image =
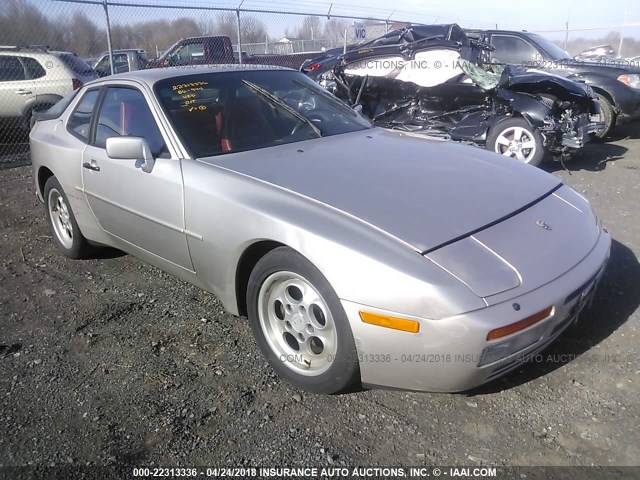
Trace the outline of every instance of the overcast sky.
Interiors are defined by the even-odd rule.
[[[568,20],[570,29],[579,29],[617,25],[632,23],[640,24],[640,2],[636,0],[486,0],[369,0],[365,2],[355,0],[315,1],[288,2],[296,10],[308,6],[316,10],[322,5],[328,7],[333,2],[333,12],[349,12],[364,11],[375,16],[397,18],[425,22],[455,22],[465,27],[495,27],[496,22],[499,28],[536,31],[563,30]],[[600,30],[576,31],[573,35],[592,36],[599,36],[613,29],[608,28]],[[272,1],[252,1],[246,0],[244,5],[281,5],[286,2]],[[640,38],[640,25],[624,29],[630,34]],[[548,36],[562,36],[565,34],[549,32]]]
[[[589,38],[599,38],[611,31],[620,31],[622,24],[637,24],[624,28],[625,36],[640,38],[640,0],[433,0],[369,0],[365,1],[353,0],[243,0],[120,0],[134,3],[211,6],[236,8],[242,1],[242,9],[289,11],[304,13],[327,13],[332,3],[331,12],[337,14],[397,19],[421,23],[444,23],[455,22],[464,27],[494,28],[497,23],[499,28],[542,32],[551,39],[564,38],[565,21],[569,21],[570,38],[584,37]],[[144,18],[163,16],[167,14],[168,10],[136,9],[130,20],[138,21]],[[55,12],[63,8],[75,7],[81,9],[81,5],[62,4],[48,0],[32,0],[42,8]],[[275,22],[274,16],[264,16],[268,23],[284,23],[282,18]],[[92,12],[97,7],[88,7]],[[255,14],[259,19],[261,14]]]

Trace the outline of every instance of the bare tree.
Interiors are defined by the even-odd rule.
[[[183,17],[172,21],[171,24],[171,34],[176,37],[176,40],[180,38],[186,38],[191,37],[198,36],[202,34],[202,32],[196,21],[190,18]]]
[[[76,11],[68,21],[65,29],[64,38],[64,45],[65,49],[70,50],[82,57],[88,57],[102,50],[106,50],[106,37],[105,30],[99,28],[88,18],[84,12]]]
[[[344,19],[332,18],[325,23],[324,28],[324,38],[330,45],[335,46],[341,44],[344,40],[344,35],[345,31],[349,26],[349,22]]]
[[[56,46],[63,43],[63,31],[59,28],[48,18],[34,6],[22,0],[4,0],[2,9],[0,9],[0,44],[19,45],[35,44]]]
[[[260,20],[252,16],[242,16],[240,22],[242,42],[245,43],[263,43],[267,37],[267,30],[265,24]]]
[[[232,39],[232,43],[236,43],[237,39],[237,20],[235,14],[228,12],[223,12],[218,18],[215,28],[210,34],[219,35],[227,35]]]
[[[316,16],[308,16],[303,19],[301,26],[296,30],[295,38],[312,40],[317,39],[323,36],[322,26],[321,19]]]

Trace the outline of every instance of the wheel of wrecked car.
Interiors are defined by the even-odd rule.
[[[594,133],[592,138],[599,140],[603,139],[608,136],[616,122],[616,115],[610,101],[602,95],[596,93],[596,101],[600,109],[600,114],[591,116],[591,120],[604,122],[604,128]]]
[[[522,162],[536,166],[540,165],[544,159],[545,153],[542,136],[538,130],[534,128],[523,118],[509,118],[499,122],[491,128],[487,137],[486,148],[504,156],[510,157]]]
[[[50,177],[45,184],[44,195],[46,213],[46,217],[52,232],[54,240],[64,255],[74,259],[83,258],[90,252],[90,247],[87,241],[80,231],[66,195],[55,177]]]
[[[264,256],[256,265],[250,276],[247,292],[247,303],[248,317],[258,345],[274,370],[287,381],[298,387],[311,392],[328,394],[342,391],[359,379],[359,366],[356,355],[354,339],[345,313],[337,296],[321,272],[304,257],[288,247],[279,247]]]

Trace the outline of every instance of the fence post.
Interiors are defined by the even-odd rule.
[[[104,8],[106,17],[107,35],[108,50],[109,58],[110,72],[112,76],[114,73],[113,58],[113,54],[111,36],[110,23],[108,7],[108,0],[104,0],[103,6]]]
[[[347,50],[347,35],[348,29],[345,29],[344,34],[344,41],[343,54],[346,54]]]
[[[242,51],[241,29],[240,18],[240,10],[239,6],[236,10],[237,22],[237,34],[238,56],[238,62],[241,66],[243,64]]]
[[[622,55],[622,51],[624,36],[625,26],[627,22],[627,11],[625,8],[624,16],[624,20],[623,25],[621,29],[620,36],[620,40],[618,48],[618,56],[621,57]]]

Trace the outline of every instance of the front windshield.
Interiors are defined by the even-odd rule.
[[[572,57],[565,51],[560,47],[555,44],[546,38],[540,35],[536,34],[528,34],[532,37],[534,37],[536,43],[542,47],[550,56],[552,60],[572,59]]]
[[[370,122],[299,72],[278,70],[239,70],[229,72],[207,73],[175,77],[163,80],[156,84],[155,90],[161,104],[183,143],[195,158],[250,150],[357,131],[371,127]]]

